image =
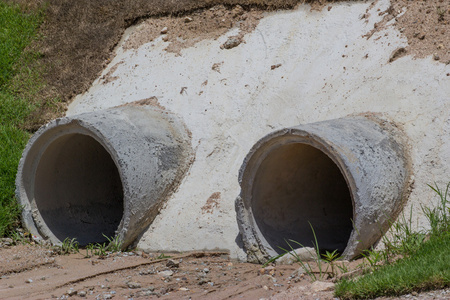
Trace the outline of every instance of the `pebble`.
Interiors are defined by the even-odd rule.
[[[32,279],[28,279],[24,282],[28,283],[32,283],[34,281]]]
[[[334,283],[328,282],[316,281],[311,284],[311,289],[313,292],[330,291],[334,289]]]
[[[168,29],[169,28],[165,27],[161,30],[161,34],[167,34],[168,30]]]
[[[205,273],[209,273],[210,270],[208,268],[204,268],[203,271]]]
[[[86,291],[80,291],[79,293],[78,291],[78,296],[82,297],[86,297],[87,294]]]
[[[226,49],[231,49],[238,46],[242,41],[239,37],[233,36],[231,37],[229,37],[227,41],[220,47]]]
[[[174,273],[173,271],[167,270],[165,271],[158,272],[160,273],[158,274],[164,277],[169,277],[173,275]]]
[[[141,284],[140,283],[129,281],[131,282],[127,282],[126,284],[130,289],[134,289],[141,288]]]
[[[10,238],[5,238],[1,239],[2,244],[5,246],[11,246],[13,244],[13,240]]]
[[[69,296],[73,296],[77,294],[77,291],[73,289],[69,289],[67,292],[68,297]]]
[[[259,270],[260,275],[266,275],[264,274],[270,275],[274,275],[275,273],[275,267],[271,266],[266,266],[268,267],[262,268]]]
[[[179,262],[177,262],[171,259],[169,259],[166,264],[167,267],[172,268],[178,268],[179,266]]]
[[[440,57],[436,52],[434,55],[433,53],[433,59],[437,61],[441,58]]]
[[[191,22],[194,20],[190,17],[185,17],[184,22],[187,23]]]

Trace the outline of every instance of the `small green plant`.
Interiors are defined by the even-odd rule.
[[[106,250],[110,252],[120,252],[122,248],[122,244],[124,244],[120,241],[119,240],[119,236],[113,237],[110,238],[103,234],[102,235],[108,240],[109,244],[106,246]]]
[[[361,254],[369,263],[371,268],[374,269],[380,267],[380,264],[382,260],[382,255],[380,251],[376,251],[372,249],[373,250],[366,250],[361,253]]]
[[[408,219],[403,212],[399,219],[395,222],[390,222],[391,233],[390,236],[383,234],[382,240],[385,248],[381,253],[384,259],[385,264],[389,264],[396,256],[406,256],[410,255],[416,251],[421,245],[424,242],[426,235],[424,232],[418,231],[413,230],[412,221],[412,213],[413,207],[411,206],[409,215]]]
[[[171,256],[167,256],[163,253],[162,253],[155,259],[164,259],[171,258]]]
[[[107,249],[106,251],[107,246],[106,243],[101,243],[103,244],[97,243],[93,244],[88,244],[86,247],[86,253],[85,257],[89,257],[96,256],[105,257],[107,254]]]
[[[324,259],[324,260],[328,262],[329,266],[331,266],[331,271],[333,275],[333,277],[337,275],[335,268],[335,261],[339,258],[339,254],[337,250],[337,249],[331,252],[327,251],[325,252],[327,253],[321,255]],[[328,271],[328,267],[327,266],[326,272]]]
[[[336,267],[342,272],[340,273],[345,273],[349,272],[348,265],[346,263],[342,262],[341,261],[341,265],[336,264]]]
[[[68,236],[63,242],[61,246],[60,247],[60,254],[67,255],[65,254],[78,253],[79,251],[79,245],[75,238],[70,239]]]
[[[289,255],[293,256],[296,261],[300,264],[307,274],[313,281],[325,279],[323,278],[330,273],[328,272],[330,265],[332,269],[331,272],[333,276],[336,274],[334,266],[334,262],[339,256],[339,255],[336,249],[331,253],[327,251],[322,255],[325,259],[321,259],[320,251],[316,235],[313,226],[308,222],[311,228],[313,235],[314,240],[311,242],[313,243],[314,253],[297,241],[289,239],[286,243],[289,249],[278,246],[284,253],[271,258],[262,266],[264,267],[280,258],[285,255]],[[309,252],[310,256],[315,258],[314,261],[317,266],[319,274],[317,277],[312,265],[307,262],[304,262],[295,251],[295,250],[291,243],[296,244],[302,248],[305,248]],[[326,263],[327,267],[324,271],[324,263]]]
[[[450,181],[446,186],[445,191],[440,189],[436,183],[434,187],[430,185],[428,185],[439,197],[439,204],[436,208],[431,209],[427,207],[422,207],[422,210],[427,218],[430,224],[431,230],[430,234],[437,236],[446,233],[450,230],[450,211],[449,200],[447,199],[449,191],[450,185]]]
[[[102,234],[107,240],[107,242],[101,243],[92,243],[87,245],[86,248],[86,253],[85,257],[87,257],[98,256],[103,257],[110,253],[119,252],[121,252],[123,243],[119,240],[119,236],[113,237],[109,237],[104,234]]]

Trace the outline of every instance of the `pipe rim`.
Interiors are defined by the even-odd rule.
[[[288,130],[281,130],[274,132],[258,141],[249,153],[244,162],[243,169],[240,173],[239,180],[242,186],[242,182],[246,182],[245,188],[241,189],[243,193],[241,198],[245,207],[249,210],[248,216],[249,222],[252,226],[253,232],[265,254],[268,257],[273,257],[279,254],[270,245],[261,231],[256,221],[253,209],[253,189],[257,173],[261,165],[267,157],[271,155],[272,151],[287,145],[294,144],[308,145],[319,151],[330,159],[338,168],[347,185],[352,204],[352,229],[345,244],[344,254],[349,246],[354,229],[354,221],[357,216],[355,212],[355,199],[359,196],[354,192],[355,181],[352,175],[345,166],[343,159],[338,152],[334,151],[335,147],[331,142],[315,134],[296,128],[292,128]]]
[[[127,194],[123,192],[128,188],[117,159],[118,155],[112,145],[105,143],[106,137],[98,130],[96,130],[87,124],[82,120],[77,119],[61,118],[53,121],[38,130],[29,141],[26,147],[27,156],[22,158],[19,164],[19,172],[21,175],[17,177],[17,184],[16,193],[20,195],[18,198],[20,205],[31,208],[22,210],[22,221],[34,236],[46,238],[52,243],[57,245],[61,245],[63,241],[54,234],[51,228],[47,226],[36,202],[36,173],[39,169],[39,165],[48,148],[61,138],[72,134],[90,137],[104,149],[108,154],[118,173],[122,187],[122,217],[114,231],[116,236],[124,219],[129,213],[128,202],[125,198]],[[30,183],[28,188],[24,183],[24,177],[30,177]]]

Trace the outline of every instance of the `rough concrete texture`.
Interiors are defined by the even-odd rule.
[[[321,251],[332,251],[337,249],[345,259],[353,258],[374,244],[386,230],[401,208],[404,197],[408,194],[409,172],[409,156],[403,145],[405,141],[401,132],[387,122],[368,116],[343,118],[282,129],[269,134],[256,143],[245,159],[240,172],[239,180],[242,190],[236,201],[237,220],[248,257],[248,262],[263,263],[274,256],[284,253],[284,249],[297,248],[299,243],[304,246],[314,247],[315,235]]]
[[[23,207],[23,222],[31,233],[57,244],[67,238],[76,238],[81,245],[106,240],[104,236],[111,237],[117,235],[125,247],[135,240],[137,236],[151,223],[166,200],[177,187],[188,167],[192,157],[189,135],[184,125],[173,114],[152,107],[134,104],[106,110],[58,119],[41,128],[30,140],[21,158],[16,183],[17,187],[16,194]]]
[[[438,200],[426,184],[436,182],[441,185],[449,181],[450,149],[450,78],[450,66],[435,61],[431,58],[417,59],[405,56],[389,63],[390,56],[397,48],[406,46],[407,42],[400,32],[389,26],[377,32],[368,40],[365,36],[382,17],[378,13],[389,8],[389,0],[379,0],[371,7],[372,1],[333,2],[331,10],[310,11],[310,5],[299,5],[295,10],[267,13],[253,32],[244,36],[244,42],[229,50],[219,48],[229,37],[237,34],[238,28],[215,40],[205,40],[190,48],[183,49],[179,55],[163,51],[169,45],[160,37],[138,48],[125,51],[118,45],[115,57],[86,93],[78,96],[70,106],[67,115],[72,115],[110,107],[154,96],[158,98],[159,104],[178,114],[192,132],[192,141],[196,158],[178,190],[169,199],[166,206],[139,240],[138,246],[145,249],[165,251],[221,248],[230,250],[233,257],[246,258],[241,246],[234,207],[234,201],[240,191],[237,176],[243,160],[258,140],[277,129],[339,118],[364,112],[378,113],[382,118],[394,121],[405,133],[411,148],[411,164],[415,182],[406,209],[413,205],[413,226],[426,226],[425,219],[420,212],[420,204],[433,205]],[[220,64],[220,70],[211,69],[214,64]],[[101,79],[109,73],[112,80]],[[368,9],[368,19],[361,19]]]

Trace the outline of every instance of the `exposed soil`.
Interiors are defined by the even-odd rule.
[[[157,37],[163,35],[163,39],[171,44],[165,50],[169,52],[179,53],[181,49],[190,47],[205,39],[215,39],[224,34],[233,27],[240,27],[240,32],[235,38],[240,42],[245,34],[254,30],[262,16],[263,11],[260,9],[252,8],[245,10],[239,5],[234,6],[231,10],[222,5],[218,5],[208,9],[204,9],[192,12],[189,16],[174,16],[156,17],[150,18],[142,22],[136,31],[129,37],[124,45],[124,49],[137,48],[143,44],[151,41]]]
[[[333,294],[334,287],[333,279],[324,272],[320,281],[312,282],[311,278],[301,270],[299,264],[271,266],[263,268],[259,265],[244,263],[230,260],[226,252],[198,252],[170,254],[135,252],[115,253],[104,256],[85,257],[85,249],[76,254],[64,255],[56,254],[54,249],[38,245],[26,244],[8,246],[0,245],[0,299],[81,299],[196,299],[271,299],[275,300],[300,299],[310,300],[323,299],[334,299]],[[397,299],[450,299],[450,288],[428,292],[408,294],[400,297],[383,297],[378,300]],[[359,267],[362,260],[344,263],[351,272],[338,275],[348,277],[361,274]],[[315,276],[320,277],[319,268],[310,262]],[[332,270],[324,265],[321,270]]]
[[[0,259],[3,263],[0,267],[0,294],[2,299],[49,299],[54,298],[65,299],[70,298],[105,299],[147,299],[151,298],[174,299],[327,299],[333,299],[332,282],[326,291],[320,291],[321,287],[319,283],[311,285],[311,281],[306,274],[293,274],[300,267],[296,265],[279,266],[263,269],[258,265],[231,261],[225,252],[201,252],[178,254],[168,254],[171,258],[158,259],[158,254],[148,254],[140,252],[116,253],[102,258],[98,257],[86,258],[83,254],[55,255],[53,251],[40,246],[27,244],[4,248],[0,248]]]
[[[450,64],[450,0],[418,1],[398,0],[394,0],[386,11],[379,11],[378,14],[384,16],[383,20],[375,24],[373,30],[366,35],[367,39],[371,38],[374,32],[381,30],[386,26],[391,23],[407,38],[409,47],[397,49],[391,56],[391,62],[404,55],[411,55],[417,58],[421,58],[432,55],[434,60],[439,61],[446,64]],[[367,12],[362,18],[369,18]]]
[[[31,47],[41,52],[40,65],[44,70],[44,80],[46,84],[35,100],[40,106],[30,118],[25,128],[33,132],[50,120],[63,115],[65,109],[74,96],[87,90],[113,56],[112,52],[127,27],[144,22],[152,25],[143,32],[137,32],[128,45],[132,48],[161,34],[162,29],[168,27],[164,38],[171,42],[168,51],[177,52],[183,47],[188,47],[206,38],[215,38],[235,26],[239,26],[241,30],[239,35],[228,44],[232,46],[240,43],[244,34],[254,29],[264,10],[289,9],[300,3],[311,3],[311,9],[329,11],[338,0],[192,0],[177,1],[151,0],[81,0],[77,1],[61,0],[50,0],[46,6],[47,17],[41,29],[42,38],[36,41]],[[416,57],[432,56],[438,61],[445,63],[450,62],[450,0],[431,0],[423,1],[391,0],[392,6],[387,11],[378,13],[385,16],[383,21],[375,25],[374,30],[381,30],[390,20],[408,39],[409,46],[399,53]],[[38,5],[44,1],[8,0],[20,3],[26,8]],[[371,38],[370,32],[366,38]]]

